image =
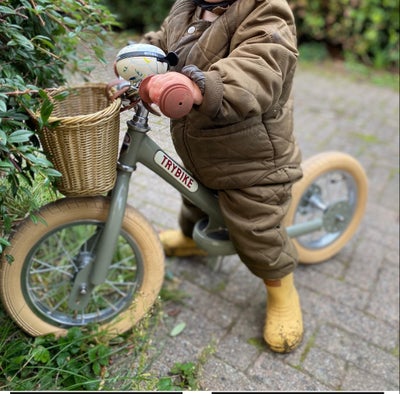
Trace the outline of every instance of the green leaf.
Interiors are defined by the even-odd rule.
[[[110,350],[104,345],[99,345],[98,348],[98,355],[100,364],[104,366],[108,365],[109,361],[110,354]]]
[[[193,362],[188,362],[184,363],[175,363],[171,369],[171,372],[175,374],[181,374],[181,373],[187,377],[188,376],[193,375],[193,372],[194,374],[196,368]]]
[[[40,345],[36,348],[34,348],[32,352],[33,356],[33,359],[38,362],[45,363],[47,363],[50,359],[50,352],[44,347]]]
[[[70,357],[69,353],[67,352],[62,352],[56,356],[56,362],[59,367],[63,367],[68,361]]]
[[[28,51],[32,51],[34,50],[34,46],[30,40],[21,34],[18,33],[14,31],[13,39],[8,41],[7,44],[7,46],[20,46],[24,49]]]
[[[11,143],[21,143],[29,141],[29,138],[34,134],[30,131],[31,130],[21,129],[13,132],[9,137],[8,142]]]
[[[157,390],[160,391],[168,391],[179,390],[180,388],[174,385],[172,379],[169,377],[161,377],[158,382],[157,386]]]
[[[5,101],[1,100],[0,101],[0,112],[6,112],[7,110],[7,105]]]
[[[25,156],[26,158],[34,164],[45,167],[51,167],[52,165],[52,163],[50,161],[43,157],[35,156],[35,155],[31,153],[27,153]]]
[[[50,48],[50,49],[54,49],[55,48],[54,44],[50,38],[46,36],[40,35],[38,35],[34,37],[33,36],[32,41],[38,41],[44,45]]]
[[[11,162],[5,161],[0,161],[0,168],[1,170],[5,170],[14,168],[14,167]]]
[[[14,15],[16,14],[15,10],[12,9],[8,7],[4,6],[0,6],[0,13],[5,14],[10,14]]]
[[[65,98],[69,96],[70,92],[68,90],[64,90],[60,92],[53,96],[55,97],[52,97],[56,100],[60,101],[65,99]]]
[[[43,103],[40,110],[41,119],[44,125],[45,124],[46,124],[53,110],[54,106],[52,102],[47,98],[43,101]]]
[[[6,145],[7,141],[7,135],[1,128],[0,131],[0,144],[5,145]]]
[[[0,238],[0,244],[4,245],[5,246],[10,246],[10,243],[5,239],[1,237]]]
[[[44,174],[50,177],[60,177],[63,175],[60,172],[52,168],[48,168],[43,171]]]
[[[101,371],[101,367],[99,362],[97,361],[96,361],[92,364],[92,368],[93,372],[97,375],[100,375]]]
[[[171,336],[173,337],[179,335],[185,328],[186,327],[186,323],[182,322],[180,323],[179,323],[171,330],[170,335]]]

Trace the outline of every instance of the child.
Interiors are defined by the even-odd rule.
[[[170,77],[189,82],[195,99],[193,107],[187,117],[171,120],[171,133],[176,150],[185,165],[205,186],[218,191],[220,206],[232,240],[241,259],[253,273],[265,282],[268,296],[264,337],[273,352],[288,353],[300,344],[303,332],[302,316],[299,298],[293,282],[293,272],[297,264],[296,251],[281,223],[290,203],[292,184],[301,177],[301,156],[293,135],[291,88],[297,60],[296,35],[293,16],[286,0],[176,0],[159,31],[146,33],[143,40],[167,52],[174,51],[180,59],[170,72],[153,76],[148,83],[148,93],[152,102],[157,103],[159,90]],[[169,230],[160,234],[166,255],[185,256],[203,254],[191,238],[194,223],[205,214],[184,199],[179,220],[181,230]]]

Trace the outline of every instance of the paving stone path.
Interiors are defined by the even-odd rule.
[[[337,150],[349,153],[358,159],[367,171],[369,182],[369,195],[366,214],[356,235],[335,257],[324,263],[299,267],[295,274],[295,280],[301,297],[305,329],[304,341],[296,351],[287,355],[274,354],[265,347],[261,341],[266,297],[263,284],[248,272],[237,256],[226,257],[221,264],[215,265],[203,258],[166,260],[167,274],[178,290],[186,293],[182,303],[166,304],[165,323],[161,324],[153,340],[156,350],[150,372],[158,376],[166,376],[175,362],[202,361],[200,381],[203,390],[266,390],[283,391],[352,390],[358,391],[399,390],[399,94],[393,90],[350,78],[341,71],[304,68],[300,65],[295,81],[295,123],[296,135],[305,157],[327,150]],[[145,168],[140,165],[130,191],[130,202],[149,218],[157,230],[177,227],[176,217],[180,202],[178,193]],[[170,153],[175,156],[168,132],[168,119],[151,117],[152,136]],[[169,335],[171,328],[180,321],[186,324],[185,329],[174,338]],[[113,76],[108,68],[96,75],[106,80]]]

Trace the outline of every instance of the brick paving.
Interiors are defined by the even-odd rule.
[[[262,342],[262,334],[266,296],[263,284],[248,272],[237,256],[228,256],[220,263],[203,258],[182,259],[166,258],[167,282],[186,294],[182,303],[166,303],[163,324],[157,329],[153,343],[156,350],[150,372],[158,376],[166,376],[175,362],[202,362],[200,381],[202,390],[249,391],[289,391],[352,390],[356,391],[399,390],[399,94],[393,90],[350,78],[341,72],[304,68],[300,66],[295,81],[295,127],[297,137],[305,158],[324,150],[337,150],[349,153],[358,159],[367,171],[369,182],[369,195],[365,217],[355,236],[337,255],[324,263],[313,265],[300,265],[295,273],[295,279],[302,303],[305,329],[304,341],[298,349],[291,354],[281,355],[270,352]],[[130,203],[147,216],[157,230],[178,227],[176,218],[180,202],[178,193],[143,166],[139,166],[130,190]],[[151,117],[152,136],[166,151],[175,156],[168,132],[168,119]],[[174,338],[169,335],[171,329],[179,322],[187,323],[185,329]]]

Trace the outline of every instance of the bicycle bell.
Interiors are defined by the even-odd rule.
[[[177,56],[173,51],[166,54],[158,47],[148,44],[136,43],[125,46],[118,52],[115,63],[115,72],[121,77],[132,84],[140,83],[145,77],[155,74],[159,74],[167,72],[170,66],[175,66],[179,60]]]

